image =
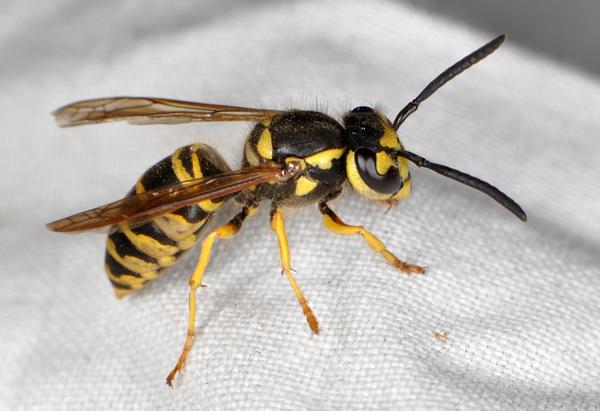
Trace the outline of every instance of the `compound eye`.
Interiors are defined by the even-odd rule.
[[[367,186],[378,193],[385,194],[396,194],[403,186],[403,182],[398,169],[395,167],[390,167],[384,175],[378,173],[376,165],[376,153],[370,149],[364,148],[359,148],[355,153],[355,162],[358,173]]]

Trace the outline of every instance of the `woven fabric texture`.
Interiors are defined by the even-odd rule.
[[[116,95],[150,95],[245,106],[318,108],[338,117],[352,106],[377,104],[390,118],[442,70],[494,36],[392,1],[210,2],[85,2],[58,0],[33,5],[24,3],[4,4],[0,27],[0,107],[2,138],[0,192],[0,409],[124,409],[467,409],[600,408],[600,165],[600,80],[507,42],[498,52],[445,86],[403,125],[399,133],[407,149],[489,181],[516,199],[528,211],[529,221],[523,224],[482,194],[425,170],[413,168],[413,197],[389,211],[349,191],[331,206],[348,223],[365,225],[402,259],[429,267],[428,275],[407,277],[395,271],[358,238],[337,237],[324,230],[316,206],[287,213],[287,227],[296,277],[323,327],[320,336],[312,335],[280,269],[276,240],[268,225],[268,206],[249,220],[236,238],[217,243],[199,298],[198,335],[185,371],[170,390],[163,381],[177,359],[184,338],[187,313],[187,277],[194,267],[197,248],[172,270],[137,294],[117,302],[103,271],[104,234],[61,235],[44,230],[47,222],[121,197],[145,169],[183,145],[199,140],[217,148],[232,166],[238,166],[248,124],[204,124],[134,127],[123,123],[58,130],[49,112],[76,99]],[[231,208],[216,217],[223,222]]]

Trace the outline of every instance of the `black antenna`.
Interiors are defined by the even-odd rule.
[[[424,158],[405,150],[400,150],[396,154],[407,159],[415,164],[419,167],[423,167],[428,168],[436,172],[482,192],[488,195],[511,212],[522,221],[527,221],[527,216],[523,209],[513,200],[494,186],[484,181],[455,169],[442,165],[430,162]]]
[[[420,104],[446,83],[465,70],[483,59],[495,51],[503,42],[506,36],[502,34],[480,48],[465,57],[447,69],[428,84],[422,92],[413,100],[404,107],[397,115],[393,123],[393,127],[397,130],[400,126],[411,114],[417,110]]]

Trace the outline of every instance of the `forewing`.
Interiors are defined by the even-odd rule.
[[[253,186],[265,183],[288,180],[295,174],[286,173],[283,167],[274,163],[270,164],[246,168],[209,177],[191,180],[150,190],[92,209],[47,224],[48,229],[59,232],[77,232],[91,230],[125,221],[129,222],[134,225],[140,224],[158,216],[174,211],[182,207],[201,201],[219,198],[238,193]]]
[[[173,124],[200,121],[259,121],[271,117],[280,111],[276,110],[251,108],[174,100],[159,98],[137,97],[112,97],[79,101],[60,108],[53,113],[59,126],[64,127],[125,120],[132,124]]]

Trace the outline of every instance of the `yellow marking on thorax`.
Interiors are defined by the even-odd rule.
[[[137,182],[135,188],[136,193],[139,194],[144,192],[145,190],[145,189],[142,183],[142,178],[140,177]]]
[[[314,190],[318,183],[310,178],[305,176],[301,176],[296,182],[295,191],[295,196],[302,196],[307,194]]]
[[[345,148],[334,148],[332,149],[327,149],[307,157],[304,160],[310,165],[318,168],[324,170],[330,169],[333,165],[333,160],[340,158],[346,150]]]
[[[158,265],[153,263],[148,262],[136,257],[128,255],[120,256],[117,251],[114,242],[108,237],[106,245],[107,252],[118,262],[123,266],[128,269],[141,275],[158,269]]]
[[[171,256],[180,250],[176,247],[171,245],[163,244],[157,240],[147,235],[134,233],[127,222],[119,223],[119,228],[136,248],[146,254],[154,258],[161,258]]]
[[[273,153],[272,138],[270,130],[266,127],[262,132],[260,136],[256,145],[257,149],[259,155],[265,159],[272,160]]]

